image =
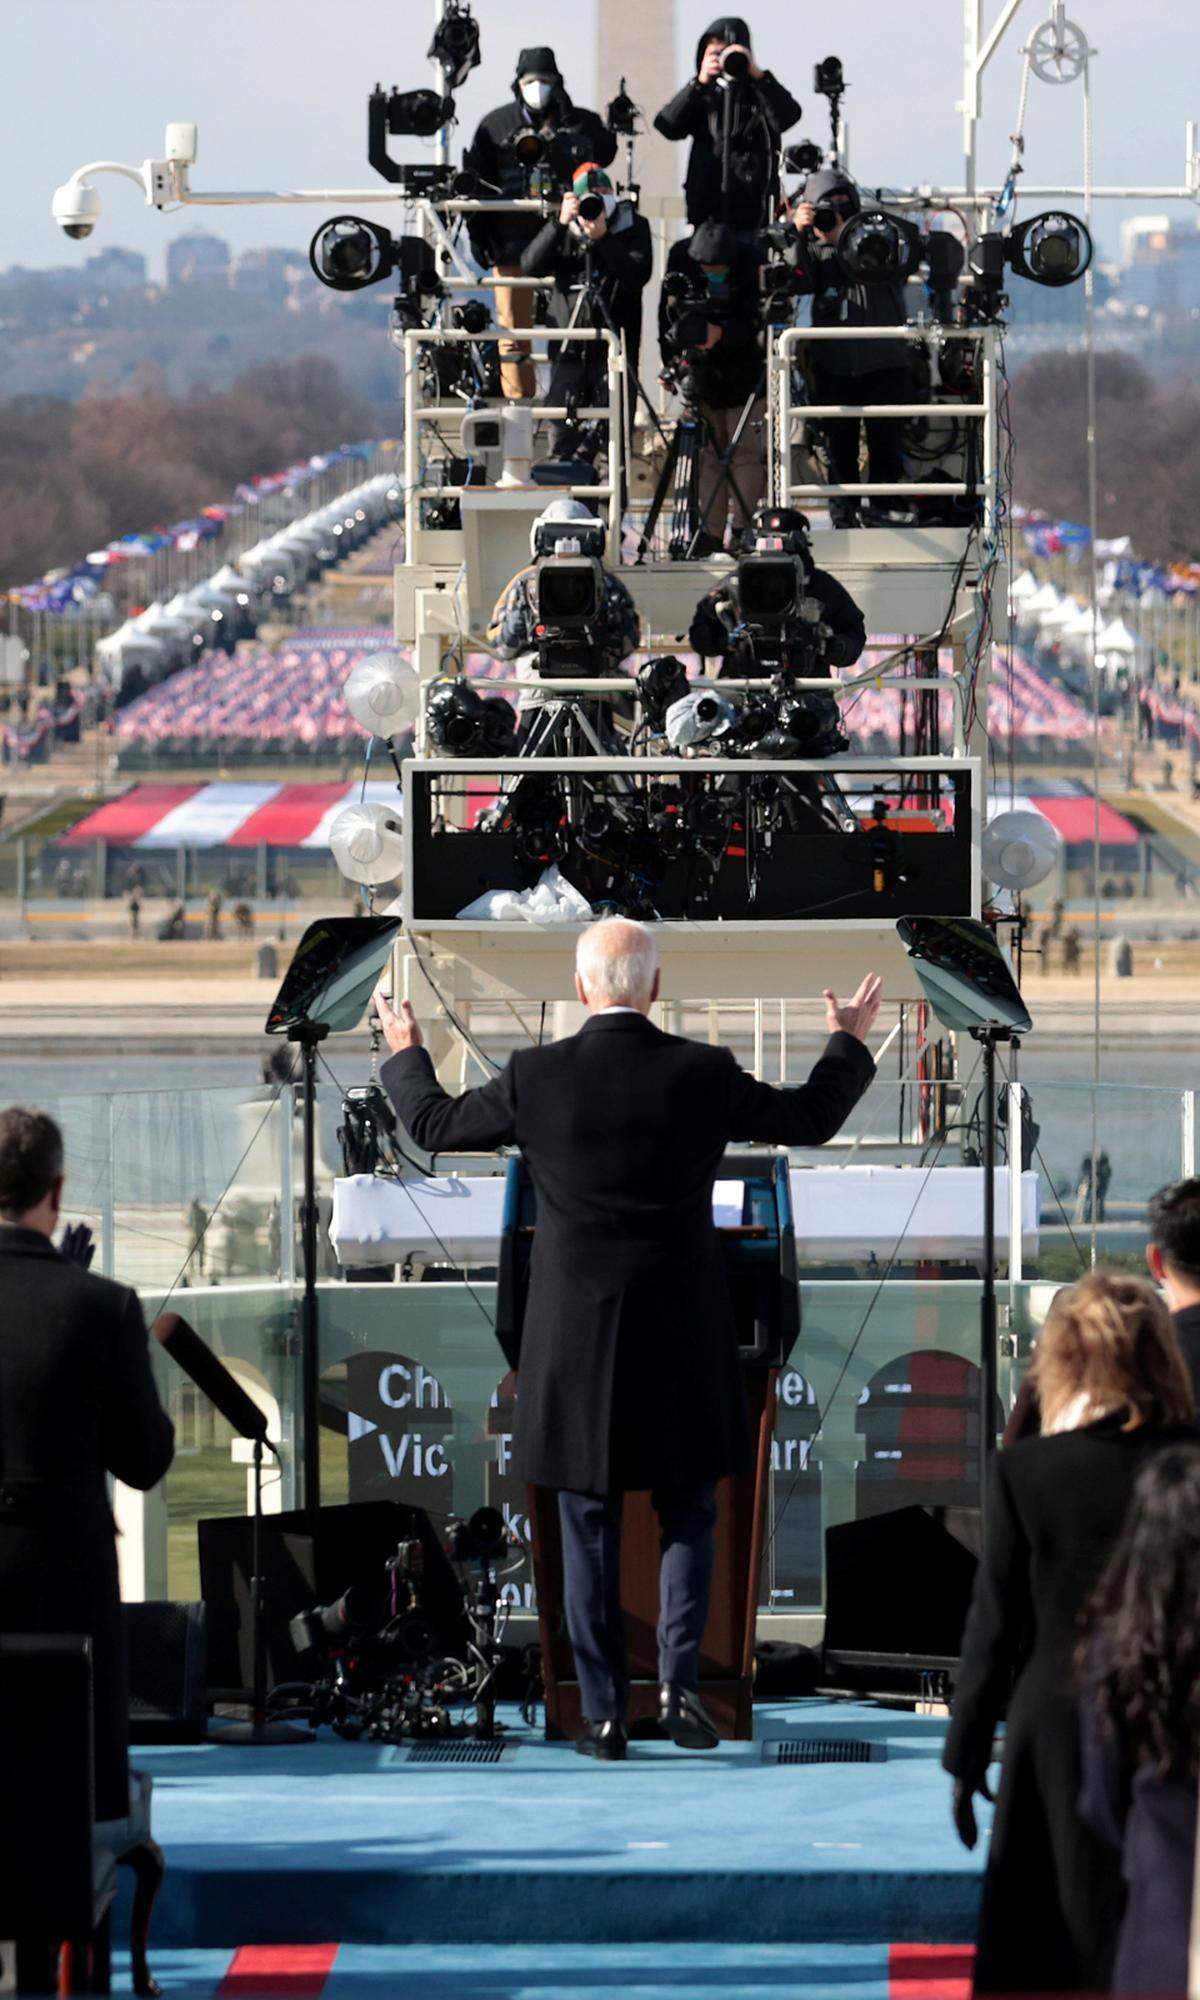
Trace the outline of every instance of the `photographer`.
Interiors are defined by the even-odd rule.
[[[528,276],[553,276],[556,320],[564,327],[572,321],[582,327],[609,327],[624,339],[629,366],[636,374],[641,337],[642,293],[652,271],[653,251],[650,227],[631,201],[616,199],[609,176],[594,162],[585,162],[578,169],[554,216],[549,219],[521,254],[521,270]],[[594,406],[606,400],[608,345],[602,341],[556,343],[548,397],[549,403]],[[571,425],[558,423],[553,438],[555,452],[569,449],[574,440]]]
[[[858,661],[866,642],[865,622],[859,606],[836,578],[814,565],[806,517],[793,509],[760,508],[746,542],[746,557],[697,603],[689,630],[689,646],[703,659],[721,659],[718,678],[764,678],[790,673],[802,678],[828,676],[832,667],[847,667]],[[777,567],[789,559],[795,564],[795,584],[788,603],[779,615],[760,619],[749,589],[755,570],[765,566],[758,558],[770,558]]]
[[[699,534],[692,551],[700,557],[723,549],[727,516],[732,515],[735,536],[744,532],[761,497],[765,481],[765,428],[764,357],[760,328],[757,254],[723,225],[708,222],[670,249],[658,308],[660,346],[666,374],[702,421],[703,435],[699,456]]]
[[[849,279],[842,267],[836,247],[847,222],[862,209],[857,186],[838,169],[823,169],[808,176],[791,213],[792,228],[784,236],[784,257],[794,270],[793,289],[800,296],[811,295],[813,327],[864,327],[903,326],[908,318],[904,281],[890,277],[866,282]],[[808,371],[811,395],[815,403],[888,404],[914,400],[911,348],[906,341],[848,340],[813,343],[809,350]],[[904,478],[902,447],[904,420],[896,418],[865,419],[869,480],[895,484]],[[860,418],[824,419],[832,480],[839,485],[859,483]],[[859,525],[859,500],[835,497],[829,503],[832,526],[846,528]],[[880,498],[869,509],[876,518],[905,512],[899,500]]]
[[[685,180],[686,216],[693,229],[708,221],[723,221],[749,241],[771,218],[778,189],[777,152],[783,132],[801,117],[801,107],[774,76],[757,65],[751,52],[749,27],[741,17],[721,17],[705,30],[696,49],[697,73],[655,117],[654,126],[668,141],[692,140]],[[725,171],[726,132],[728,136],[728,176]]]
[[[586,160],[605,167],[615,158],[617,141],[594,112],[572,104],[551,48],[538,47],[521,50],[512,89],[513,102],[499,107],[483,117],[464,156],[464,167],[479,177],[483,198],[516,201],[530,193],[530,169],[517,157],[516,142],[525,134],[536,134],[543,142],[543,167],[560,183],[569,183],[576,165]],[[533,214],[473,214],[469,225],[472,251],[499,282],[495,294],[495,323],[511,331],[532,326],[532,291],[504,286],[503,279],[521,276],[521,255],[542,226]],[[511,400],[530,400],[535,392],[535,373],[527,347],[519,342],[500,342],[502,393]]]

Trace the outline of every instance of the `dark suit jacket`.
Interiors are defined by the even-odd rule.
[[[128,1811],[128,1694],[114,1531],[105,1474],[146,1490],[164,1475],[173,1454],[173,1426],[160,1406],[150,1367],[146,1329],[135,1292],[65,1261],[42,1233],[0,1224],[0,1628],[8,1632],[86,1633],[93,1641],[97,1818],[120,1818]]]
[[[573,1038],[516,1052],[495,1080],[454,1100],[441,1089],[425,1050],[405,1051],[384,1063],[381,1078],[414,1141],[428,1151],[483,1150],[516,1143],[526,1156],[538,1203],[520,1362],[513,1467],[534,1484],[596,1492],[716,1479],[748,1465],[749,1442],[732,1311],[711,1210],[714,1181],[726,1148],[734,1140],[815,1146],[835,1135],[875,1072],[870,1054],[852,1035],[834,1035],[805,1085],[783,1090],[759,1083],[741,1069],[729,1051],[664,1034],[640,1013],[596,1014]]]
[[[1197,1406],[1198,1421],[1200,1421],[1200,1304],[1183,1308],[1172,1315],[1173,1324],[1177,1339],[1192,1380]]]
[[[1074,1657],[1081,1613],[1116,1545],[1137,1474],[1155,1452],[1195,1437],[1191,1431],[1123,1430],[1117,1415],[1075,1432],[1028,1438],[996,1454],[992,1467],[985,1543],[963,1640],[961,1664],[943,1762],[952,1775],[972,1782],[986,1768],[996,1725],[1008,1706],[1002,1775],[985,1879],[975,1980],[980,1993],[1108,1991],[1123,1900],[1118,1858],[1080,1818],[1081,1752]]]

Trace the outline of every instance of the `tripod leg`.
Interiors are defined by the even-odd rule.
[[[637,561],[641,563],[655,531],[668,493],[672,491],[676,464],[678,459],[680,446],[680,429],[678,424],[669,442],[662,469],[657,482],[638,548]]]

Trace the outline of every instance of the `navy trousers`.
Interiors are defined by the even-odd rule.
[[[620,1599],[621,1492],[600,1495],[564,1490],[558,1493],[563,1550],[565,1613],[580,1686],[584,1717],[590,1721],[623,1720],[627,1709],[629,1681],[627,1646]],[[715,1481],[653,1491],[651,1496],[661,1532],[660,1611],[657,1633],[660,1679],[696,1689],[699,1679],[699,1650],[708,1615],[716,1516]]]

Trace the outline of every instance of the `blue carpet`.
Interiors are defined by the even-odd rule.
[[[155,1922],[155,1940],[165,1947],[337,1941],[358,1945],[503,1943],[533,1945],[710,1941],[733,1944],[960,1942],[974,1935],[983,1847],[967,1855],[949,1825],[948,1782],[939,1767],[943,1723],[857,1704],[801,1701],[756,1709],[758,1737],[865,1738],[887,1746],[886,1762],[781,1767],[765,1760],[762,1741],[691,1755],[666,1744],[635,1744],[625,1765],[599,1766],[518,1727],[515,1753],[494,1767],[411,1766],[403,1749],[335,1741],[259,1750],[210,1745],[135,1750],[135,1762],[155,1779],[154,1824],[169,1867]]]
[[[717,2000],[848,2000],[904,2000],[937,1991],[945,1996],[956,1990],[951,1982],[909,1982],[889,1975],[889,1951],[882,1945],[775,1946],[683,1945],[602,1945],[545,1947],[481,1946],[342,1947],[321,1989],[320,2000],[384,2000],[384,1995],[402,1995],[404,2000],[671,2000],[671,1996],[710,1994]],[[229,1951],[156,1951],[152,1965],[169,2000],[214,2000],[231,1961]],[[129,1991],[128,1961],[115,1956],[114,1990]],[[226,2000],[237,1993],[236,1982],[226,1988]]]

